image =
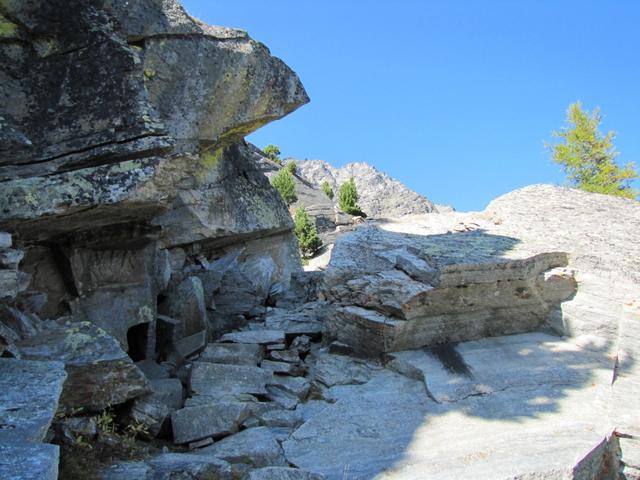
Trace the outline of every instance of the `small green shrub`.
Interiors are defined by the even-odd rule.
[[[359,198],[354,178],[352,177],[340,187],[338,195],[338,201],[340,209],[346,213],[353,215],[364,215],[357,203]]]
[[[292,174],[295,174],[297,166],[295,162],[296,161],[290,161],[285,165],[285,169]]]
[[[302,205],[296,210],[294,219],[295,227],[294,232],[298,239],[299,246],[303,259],[312,256],[322,245],[322,241],[319,237],[314,223],[306,211],[305,207]]]
[[[331,199],[335,198],[334,197],[334,193],[329,183],[325,180],[321,185],[321,188],[324,193]]]
[[[279,156],[282,153],[277,145],[269,144],[263,150],[263,151],[268,158],[279,163],[281,163]]]
[[[295,184],[292,174],[286,169],[282,169],[271,179],[271,183],[280,194],[284,201],[289,205],[297,201],[297,196],[295,192]]]

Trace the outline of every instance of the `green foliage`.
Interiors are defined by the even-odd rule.
[[[133,440],[137,437],[144,437],[148,438],[152,436],[151,435],[146,425],[138,421],[137,422],[127,425],[125,429],[125,433],[128,439]]]
[[[294,174],[296,171],[297,166],[295,162],[296,161],[290,161],[286,164],[285,169],[292,174]]]
[[[297,200],[297,196],[295,192],[295,185],[292,174],[286,169],[282,169],[271,179],[271,183],[274,187],[278,191],[285,202],[289,205],[293,203]]]
[[[324,193],[331,199],[335,198],[334,197],[334,193],[329,183],[325,180],[321,185],[321,188]]]
[[[296,211],[294,219],[295,227],[294,232],[298,239],[298,242],[303,258],[310,257],[322,246],[322,242],[317,233],[316,227],[306,211],[306,210],[302,204]]]
[[[263,151],[268,158],[275,162],[279,164],[283,164],[279,156],[281,152],[278,146],[272,144],[268,144],[263,150]]]
[[[569,181],[578,188],[587,191],[631,198],[635,198],[639,193],[630,186],[631,181],[640,178],[632,162],[621,167],[614,161],[619,154],[612,143],[617,133],[611,131],[604,135],[598,130],[602,117],[598,108],[591,113],[583,110],[580,101],[569,106],[567,113],[567,126],[558,131],[552,133],[554,137],[561,139],[561,142],[553,145],[546,144],[551,152],[553,160],[561,165],[567,174]]]
[[[341,185],[338,194],[338,201],[340,209],[345,212],[352,215],[364,215],[357,203],[359,199],[354,179],[352,176],[347,182]]]
[[[114,433],[116,429],[115,415],[109,406],[99,414],[96,419],[98,428],[100,432],[107,433]]]

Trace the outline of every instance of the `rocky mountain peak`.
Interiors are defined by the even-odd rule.
[[[337,195],[340,186],[353,176],[358,190],[360,207],[369,217],[380,218],[392,218],[410,214],[420,214],[433,212],[435,208],[433,203],[423,196],[411,190],[403,184],[365,162],[356,162],[348,164],[341,168],[335,168],[325,161],[321,160],[295,160],[298,167],[298,174],[311,183],[319,186],[326,180]]]

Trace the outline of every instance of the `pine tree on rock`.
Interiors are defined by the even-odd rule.
[[[357,204],[359,198],[354,178],[352,176],[348,181],[341,185],[338,195],[338,203],[341,210],[348,214],[364,216],[364,214]]]
[[[324,180],[321,186],[322,191],[326,194],[329,199],[333,199],[334,198],[334,194],[333,190],[328,182],[329,181]]]
[[[322,241],[319,237],[314,222],[309,216],[304,206],[302,205],[296,210],[294,218],[295,227],[294,231],[297,238],[300,250],[304,259],[313,255],[322,245]]]
[[[633,199],[638,195],[638,191],[632,188],[630,184],[633,180],[640,178],[632,162],[621,167],[614,161],[619,154],[612,143],[617,133],[611,131],[604,135],[598,130],[602,117],[597,107],[592,113],[583,110],[580,101],[569,106],[567,113],[567,126],[553,133],[554,137],[561,139],[561,143],[553,145],[547,145],[551,152],[553,160],[561,165],[567,174],[569,181],[579,189],[591,192],[620,196]]]
[[[295,190],[295,183],[293,177],[289,171],[283,168],[271,179],[271,183],[276,190],[278,191],[285,202],[289,205],[297,201],[297,196]]]

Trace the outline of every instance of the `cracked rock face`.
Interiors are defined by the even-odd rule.
[[[392,232],[373,226],[359,229],[352,234],[337,240],[325,278],[325,297],[337,306],[335,314],[329,316],[324,324],[326,340],[335,340],[353,347],[356,354],[377,357],[389,352],[449,342],[470,340],[484,337],[532,331],[544,325],[551,312],[558,309],[560,302],[575,294],[576,284],[571,271],[566,269],[567,255],[560,252],[552,252],[511,260],[504,255],[516,243],[516,239],[479,232],[425,236],[399,231]]]
[[[239,147],[227,148],[255,129],[290,112],[309,100],[297,76],[265,47],[249,38],[245,32],[204,25],[190,18],[177,2],[148,0],[129,2],[105,1],[99,4],[82,2],[6,2],[2,4],[3,25],[7,26],[0,52],[3,79],[0,148],[0,193],[4,200],[0,210],[0,223],[28,238],[44,239],[69,232],[132,222],[148,222],[165,211],[153,224],[168,227],[167,244],[188,243],[213,237],[289,230],[292,226],[285,208],[261,175],[254,172]],[[179,236],[176,230],[194,228],[192,237]],[[176,216],[184,216],[185,224],[177,224]],[[55,220],[65,217],[64,226]]]

